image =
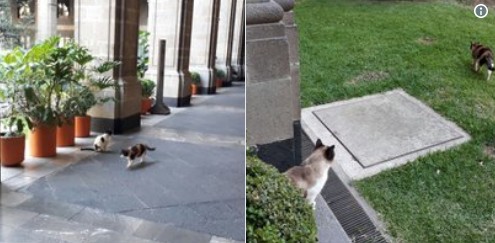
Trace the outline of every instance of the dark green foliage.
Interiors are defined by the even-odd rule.
[[[142,96],[143,98],[147,98],[151,97],[156,86],[156,84],[152,81],[148,79],[144,79],[140,81],[142,90]]]
[[[217,79],[224,79],[226,76],[225,72],[223,70],[219,69],[215,69],[215,75]]]
[[[12,21],[11,9],[12,7],[9,0],[0,0],[0,48],[10,48],[16,46],[20,44],[20,40],[19,35],[20,30]]]
[[[139,80],[143,79],[145,74],[148,69],[149,57],[149,45],[148,41],[150,33],[145,31],[139,31],[138,48],[137,69],[137,76]]]
[[[246,230],[247,242],[257,243],[272,242],[303,242],[307,243],[316,242],[316,225],[313,211],[311,207],[305,200],[297,189],[291,185],[287,178],[281,174],[273,167],[264,163],[255,157],[247,155],[246,182],[246,193],[247,201],[246,216],[247,226]]]
[[[54,125],[63,123],[63,118],[68,118],[78,115],[85,115],[88,109],[97,104],[112,100],[111,98],[96,96],[95,93],[103,89],[112,87],[116,85],[113,79],[103,74],[119,64],[111,61],[101,63],[97,62],[87,49],[74,43],[69,43],[60,47],[59,37],[53,37],[25,51],[17,47],[7,53],[0,62],[0,99],[10,104],[10,111],[6,117],[11,120],[7,124],[11,125],[20,124],[20,119],[31,128],[35,125],[41,123]],[[22,127],[18,127],[10,130],[22,131]]]
[[[199,73],[195,72],[191,72],[192,83],[198,85],[199,85],[201,80],[200,81],[200,77]]]

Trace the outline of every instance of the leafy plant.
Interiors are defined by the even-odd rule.
[[[101,62],[95,59],[95,57],[91,55],[88,49],[73,42],[71,42],[60,48],[68,50],[68,57],[72,63],[70,72],[69,73],[70,77],[73,81],[70,86],[66,88],[63,95],[64,97],[62,109],[61,108],[62,113],[65,117],[82,116],[86,115],[87,111],[95,105],[104,103],[113,100],[113,98],[107,97],[100,97],[94,94],[108,88],[114,87],[116,84],[115,80],[111,77],[105,74],[120,64],[118,62],[110,61]]]
[[[139,33],[138,46],[137,68],[137,76],[140,81],[143,79],[145,74],[148,69],[149,57],[149,43],[148,41],[150,33],[145,31],[140,31]]]
[[[9,48],[20,45],[20,40],[19,35],[20,29],[12,22],[11,9],[11,4],[9,0],[0,0],[0,13],[1,11],[0,18],[0,47]]]
[[[219,69],[215,69],[215,76],[219,79],[224,79],[226,76],[225,72],[223,70]]]
[[[17,120],[8,124],[18,124],[17,131],[23,130],[19,127],[22,119],[31,130],[36,125],[41,123],[50,125],[61,124],[67,118],[77,115],[83,115],[95,104],[111,100],[110,98],[97,98],[94,93],[102,89],[115,86],[115,81],[110,77],[102,75],[114,67],[119,63],[107,61],[100,64],[89,65],[96,62],[94,58],[87,49],[72,42],[60,47],[60,37],[52,37],[27,51],[16,48],[6,54],[1,62],[3,87],[2,97],[8,101],[12,111],[8,118]]]
[[[316,242],[316,225],[313,211],[311,207],[305,200],[297,189],[291,185],[287,178],[281,174],[273,167],[262,162],[254,156],[247,155],[246,177],[246,195],[247,199],[246,216],[247,227],[246,230],[247,242]]]
[[[198,85],[199,85],[201,80],[200,81],[200,77],[199,73],[195,72],[191,72],[192,83]]]
[[[16,106],[16,98],[21,95],[21,90],[16,84],[14,78],[9,78],[7,65],[3,62],[1,62],[0,69],[0,101],[8,104],[7,108],[4,112],[2,119],[2,123],[6,125],[8,131],[6,132],[5,136],[10,137],[21,135],[24,129],[25,125],[25,121],[23,116],[21,115]],[[0,57],[0,61],[4,59],[4,57]]]
[[[156,86],[156,84],[152,81],[148,79],[144,79],[140,81],[142,89],[142,97],[144,98],[148,98],[152,96],[155,88]]]

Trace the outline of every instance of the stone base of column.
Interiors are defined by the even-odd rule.
[[[164,88],[163,93],[164,97],[164,101],[167,106],[176,107],[185,107],[190,105],[191,96],[191,92],[190,88],[191,84],[191,78],[189,73],[185,74],[181,74],[176,71],[166,71],[164,78]],[[146,75],[146,77],[152,80],[157,80],[157,71],[156,67],[150,67]]]
[[[215,74],[215,70],[212,68],[205,67],[191,66],[189,70],[197,72],[200,76],[201,82],[201,87],[199,87],[198,93],[201,94],[215,94],[216,92],[216,85]]]
[[[122,134],[126,132],[132,131],[140,128],[141,124],[141,114],[137,114],[123,118],[113,118],[115,119],[107,118],[103,118],[93,117],[91,120],[91,130],[93,131],[102,133],[108,130],[112,130],[114,134]]]
[[[184,97],[164,97],[164,102],[167,106],[174,107],[186,107],[191,105],[191,95]]]
[[[245,77],[244,72],[244,65],[234,64],[232,66],[232,80],[237,81],[244,81]]]
[[[216,86],[212,86],[214,87],[198,87],[198,94],[208,94],[206,95],[216,94]]]

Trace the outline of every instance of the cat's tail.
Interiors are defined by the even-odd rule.
[[[90,147],[81,147],[80,150],[83,151],[95,151],[95,149]]]
[[[147,146],[149,145],[144,145],[145,148],[150,151],[155,151],[156,149],[157,148],[151,147]]]

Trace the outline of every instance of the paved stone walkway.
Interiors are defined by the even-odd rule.
[[[194,97],[192,108],[173,108],[171,116],[148,116],[143,119],[143,128],[138,132],[115,136],[111,153],[80,152],[73,148],[60,149],[57,158],[51,160],[28,158],[23,169],[2,168],[2,197],[0,215],[1,242],[19,242],[40,239],[32,242],[225,242],[244,241],[245,216],[244,207],[245,195],[244,166],[244,83],[234,83],[233,87],[221,89],[218,95]],[[125,169],[125,161],[117,154],[120,149],[142,141],[158,149],[150,153],[147,162],[130,170]],[[78,140],[78,145],[85,146],[91,143],[91,139]]]

